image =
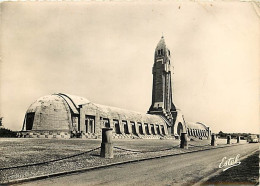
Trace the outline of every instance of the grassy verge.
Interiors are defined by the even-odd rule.
[[[252,155],[241,161],[241,164],[235,167],[233,167],[223,172],[216,176],[211,178],[202,184],[205,185],[213,185],[211,184],[218,185],[259,185],[259,150]]]

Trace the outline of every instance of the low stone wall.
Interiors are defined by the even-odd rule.
[[[101,135],[98,135],[94,133],[82,133],[81,136],[82,139],[101,139]]]
[[[66,139],[70,138],[70,133],[68,132],[56,132],[48,131],[44,132],[40,131],[23,131],[18,133],[18,137],[23,138],[53,138],[62,139]]]
[[[140,135],[126,134],[114,134],[113,137],[113,139],[172,139],[175,137],[171,136],[167,136],[169,135],[164,136],[160,135],[142,135],[138,134]]]
[[[100,135],[93,133],[82,133],[77,135],[75,134],[73,138],[72,135],[70,132],[60,132],[54,131],[56,132],[50,131],[23,131],[18,133],[18,137],[23,138],[47,138],[54,139],[52,138],[63,139],[75,138],[90,139],[101,139],[101,135]],[[152,135],[145,135],[137,134],[139,135],[129,134],[115,134],[114,132],[113,137],[113,139],[175,139],[174,136],[170,136],[166,135],[165,136],[157,134],[156,135],[150,134]]]

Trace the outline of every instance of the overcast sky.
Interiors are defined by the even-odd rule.
[[[259,132],[259,80],[260,42],[259,8],[252,3],[230,2],[158,2],[157,3],[117,2],[97,3],[91,2],[79,3],[63,2],[55,3],[51,2],[31,3],[6,2],[1,4],[1,82],[0,86],[1,114],[4,118],[4,126],[13,130],[21,130],[25,113],[30,104],[41,96],[62,92],[84,97],[93,102],[146,113],[150,106],[152,93],[152,70],[154,54],[154,50],[163,33],[166,43],[171,51],[174,68],[173,83],[173,97],[174,103],[183,113],[186,121],[202,122],[211,127],[214,132]]]

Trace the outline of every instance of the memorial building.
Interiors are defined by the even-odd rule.
[[[123,109],[97,104],[92,102],[85,98],[67,94],[59,93],[41,97],[30,105],[25,115],[22,131],[19,133],[19,137],[44,138],[72,138],[72,137],[97,139],[101,137],[102,128],[106,127],[113,128],[113,138],[151,139],[174,138],[178,138],[182,132],[187,132],[189,137],[206,138],[210,137],[211,133],[210,128],[199,122],[196,123],[186,122],[183,115],[180,110],[175,107],[172,97],[172,66],[171,53],[165,43],[164,37],[162,37],[156,47],[154,57],[154,62],[152,72],[153,76],[152,99],[151,105],[147,113],[140,113]]]

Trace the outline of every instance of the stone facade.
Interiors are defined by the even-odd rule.
[[[113,129],[114,138],[165,138],[168,136],[167,125],[168,123],[160,116],[135,112],[113,107],[106,106],[89,102],[87,99],[75,96],[60,93],[47,96],[41,97],[30,106],[26,113],[22,132],[20,133],[20,137],[29,137],[58,138],[80,137],[83,138],[101,138],[102,127],[114,128]],[[76,102],[80,99],[81,103]]]
[[[84,98],[76,96],[60,93],[42,97],[35,101],[28,109],[26,113],[22,130],[19,134],[20,137],[65,138],[75,137],[88,138],[101,138],[101,132],[104,127],[112,128],[114,138],[179,138],[182,132],[186,132],[190,136],[201,138],[210,136],[210,129],[201,123],[193,123],[185,122],[184,117],[180,110],[174,106],[172,96],[172,67],[171,54],[165,43],[163,36],[155,48],[154,62],[152,71],[153,75],[152,103],[147,114],[96,104]]]

